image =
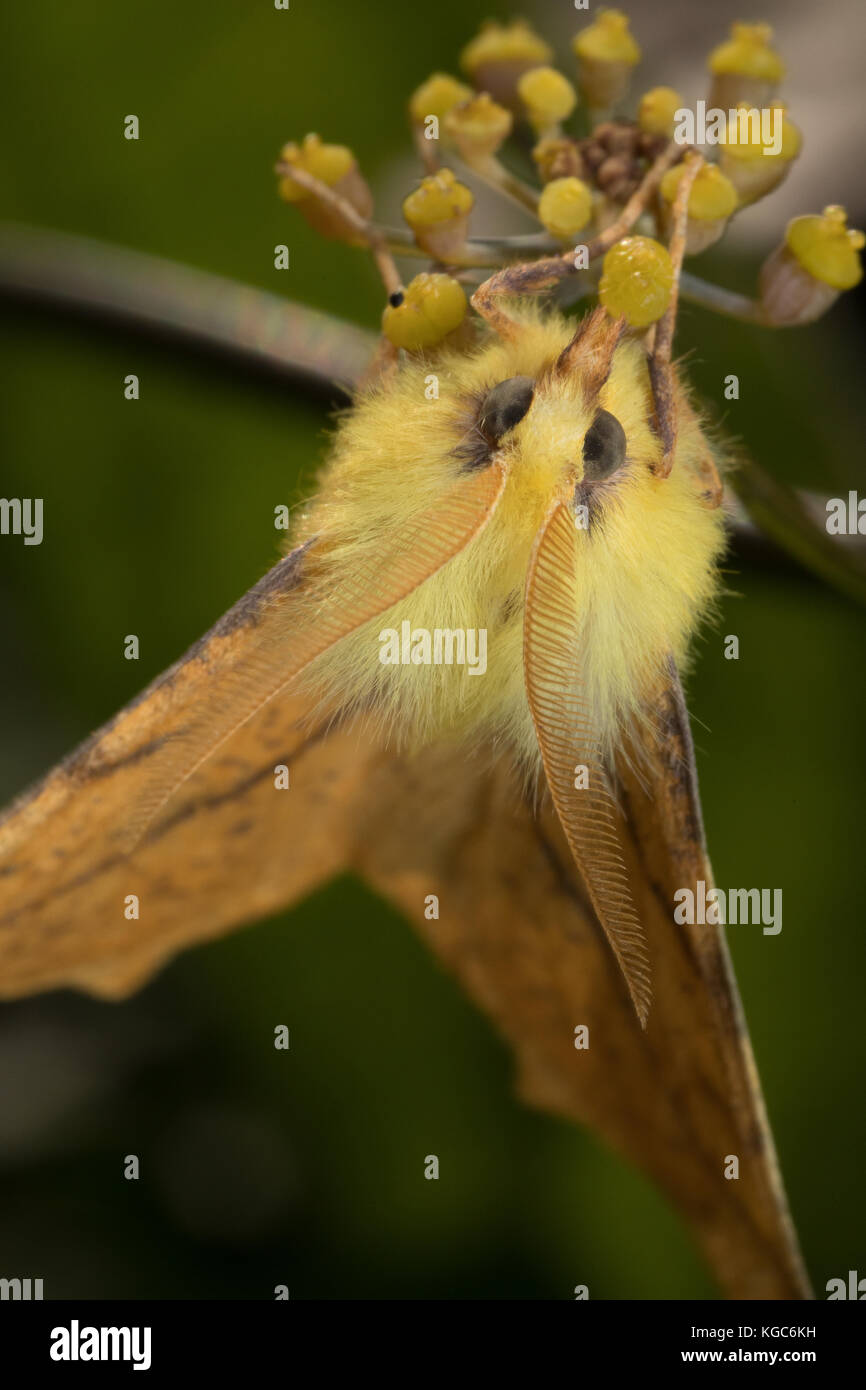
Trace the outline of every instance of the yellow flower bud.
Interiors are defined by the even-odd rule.
[[[591,220],[593,209],[592,193],[589,187],[577,177],[561,177],[553,180],[547,184],[542,192],[538,208],[538,216],[544,227],[554,236],[561,240],[569,240],[584,228]]]
[[[857,286],[863,275],[860,253],[866,243],[865,233],[847,228],[847,217],[843,208],[834,205],[826,207],[822,215],[808,215],[795,218],[788,225],[783,244],[770,255],[761,270],[759,279],[761,304],[766,321],[775,325],[793,325],[811,322],[825,312],[842,291]]]
[[[444,123],[445,132],[456,144],[460,152],[468,162],[489,157],[497,151],[512,130],[513,118],[510,112],[498,104],[486,93],[482,93],[460,104],[447,113]]]
[[[286,144],[281,151],[280,159],[282,163],[298,168],[330,187],[334,186],[352,170],[357,167],[354,155],[346,146],[324,144],[317,134],[308,134],[300,147],[294,142]],[[283,176],[279,186],[280,195],[288,202],[299,202],[312,196],[308,189],[293,181],[290,176]]]
[[[417,88],[410,98],[409,109],[411,120],[417,125],[422,125],[428,116],[434,116],[441,122],[449,110],[459,103],[469,99],[472,95],[471,89],[450,75],[439,73],[435,73]]]
[[[414,233],[417,244],[439,261],[446,262],[456,254],[465,243],[470,213],[475,199],[469,188],[457,180],[451,170],[443,168],[422,180],[417,188],[404,201],[402,207],[404,218]]]
[[[734,22],[731,28],[731,37],[713,50],[708,60],[709,69],[715,73],[736,73],[753,77],[759,77],[776,82],[781,81],[785,74],[785,67],[781,58],[770,45],[773,34],[772,28],[764,23],[753,24]]]
[[[460,61],[462,69],[469,75],[476,88],[486,91],[502,104],[514,109],[518,109],[517,86],[519,78],[529,69],[548,62],[552,56],[552,49],[524,20],[518,20],[506,25],[493,22],[486,23],[475,38],[463,49]]]
[[[358,168],[353,152],[345,146],[324,144],[318,135],[310,133],[299,146],[293,142],[282,147],[280,162],[305,173],[327,186],[366,219],[370,217],[373,207],[372,193]],[[290,173],[279,178],[278,192],[285,201],[296,204],[307,222],[324,236],[361,245],[357,232],[338,211],[292,178]]]
[[[783,181],[802,148],[802,136],[798,127],[787,118],[786,108],[780,101],[762,109],[770,114],[773,130],[765,136],[764,114],[742,102],[737,105],[735,119],[729,118],[720,151],[720,167],[735,186],[741,205],[750,204],[772,191]],[[779,149],[773,148],[778,136]]]
[[[632,236],[617,242],[605,255],[599,290],[600,301],[612,317],[624,315],[631,326],[644,329],[661,318],[670,301],[674,278],[674,267],[667,249],[654,239],[642,236]]]
[[[626,15],[616,9],[602,9],[594,22],[574,37],[573,48],[578,57],[607,62],[627,62],[631,67],[640,62],[641,52],[629,29],[629,21]]]
[[[577,94],[568,79],[551,67],[539,66],[525,73],[517,83],[517,90],[533,128],[539,133],[554,129],[571,114],[577,103]]]
[[[716,165],[704,164],[698,172],[689,194],[686,242],[686,254],[695,255],[714,243],[724,234],[728,221],[738,205],[738,196],[733,184]],[[660,187],[665,212],[665,225],[669,230],[672,220],[672,208],[680,182],[687,167],[681,162],[666,172]]]
[[[640,61],[641,51],[630,32],[628,18],[617,9],[602,9],[594,22],[575,36],[571,44],[578,60],[579,82],[589,106],[597,110],[606,109],[616,104],[624,95],[634,66]]]
[[[822,215],[805,215],[793,219],[786,230],[785,243],[800,263],[811,275],[838,290],[850,289],[860,282],[863,273],[859,253],[866,243],[866,237],[862,231],[847,228],[847,214],[841,206],[831,205],[825,208]]]
[[[764,122],[756,117],[755,108],[749,108],[746,103],[739,103],[736,109],[736,118],[728,121],[724,139],[721,143],[723,154],[732,161],[762,163],[764,159],[790,161],[797,157],[802,147],[802,135],[797,126],[787,118],[787,108],[782,102],[773,102],[766,110],[771,113],[772,129],[767,136],[764,132]],[[774,151],[775,138],[779,125],[781,138],[779,148]]]
[[[422,273],[415,277],[406,289],[399,304],[390,303],[384,310],[382,324],[384,334],[395,346],[411,351],[418,351],[437,345],[463,322],[467,309],[467,301],[462,286],[452,277],[443,273]]]
[[[582,158],[576,141],[566,137],[548,136],[541,139],[533,148],[532,155],[542,183],[547,183],[554,179],[573,175],[579,177],[584,171]]]
[[[417,189],[404,200],[403,211],[406,220],[413,229],[417,230],[447,221],[469,212],[473,206],[474,198],[468,187],[458,181],[451,170],[443,168],[435,173],[422,179]]]
[[[771,99],[785,74],[784,64],[778,53],[771,47],[772,29],[767,24],[749,24],[737,22],[732,25],[730,38],[713,50],[707,62],[714,79],[707,105],[728,110],[734,107],[741,101],[746,101],[749,105],[762,106]]]
[[[684,107],[684,101],[680,93],[669,87],[657,87],[646,92],[640,100],[638,122],[640,129],[647,134],[656,135],[672,136],[675,123],[676,112]]]

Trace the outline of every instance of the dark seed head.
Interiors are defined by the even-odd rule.
[[[483,402],[478,422],[479,431],[489,443],[495,444],[527,414],[534,395],[534,380],[525,376],[518,376],[499,383],[489,391]]]
[[[583,448],[584,477],[585,481],[596,481],[606,478],[622,466],[625,461],[627,449],[626,435],[620,422],[611,413],[600,409],[585,436]]]
[[[396,291],[389,295],[388,300],[390,306],[395,308],[401,306],[404,301],[404,295],[403,291]]]

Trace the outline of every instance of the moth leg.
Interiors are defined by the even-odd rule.
[[[505,340],[515,340],[521,332],[521,326],[496,303],[498,297],[526,295],[539,292],[576,272],[573,252],[546,258],[533,262],[508,266],[490,277],[480,285],[471,298],[472,306],[498,335]]]
[[[671,358],[678,304],[680,275],[685,252],[689,198],[693,184],[704,163],[703,157],[695,151],[688,151],[685,171],[679,183],[673,207],[673,226],[669,248],[674,270],[674,277],[670,301],[664,314],[655,327],[652,350],[649,363],[650,376],[654,395],[657,430],[663,445],[662,459],[653,470],[658,477],[668,477],[673,465],[677,434],[675,387]]]
[[[564,376],[576,371],[580,373],[584,398],[588,403],[596,400],[610,373],[615,352],[628,325],[623,315],[613,320],[602,306],[598,306],[581,320],[573,338],[560,354],[552,369],[553,375]]]
[[[711,451],[705,442],[701,433],[701,445],[697,460],[697,473],[701,488],[700,499],[710,509],[716,509],[722,504],[724,493],[724,485]],[[680,392],[677,409],[692,422],[696,422],[696,416],[686,396]]]
[[[724,493],[724,485],[719,473],[712,455],[708,449],[703,449],[699,459],[700,477],[705,485],[701,494],[701,499],[709,509],[716,509],[722,504]]]
[[[361,391],[376,385],[386,386],[392,381],[397,372],[399,364],[399,353],[397,347],[383,334],[379,338],[372,358],[359,380],[357,389]]]
[[[474,308],[503,339],[515,339],[521,328],[496,302],[500,297],[534,294],[578,272],[574,249],[562,254],[527,263],[508,266],[492,276],[477,289],[471,301]],[[672,141],[652,165],[614,223],[587,244],[587,258],[590,262],[602,256],[619,240],[628,233],[651,203],[666,171],[681,159],[685,152],[684,147]]]

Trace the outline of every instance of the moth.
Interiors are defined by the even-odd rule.
[[[600,307],[575,320],[538,296],[572,269],[563,255],[499,269],[474,291],[477,336],[400,360],[386,351],[339,420],[314,498],[298,514],[287,555],[171,668],[11,808],[0,824],[0,994],[7,998],[67,985],[113,1000],[136,989],[177,952],[297,901],[335,874],[352,871],[407,915],[512,1047],[524,1100],[592,1126],[651,1175],[686,1218],[724,1290],[743,1299],[809,1296],[725,942],[717,927],[674,923],[676,890],[711,883],[682,678],[696,631],[712,611],[725,539],[718,457],[670,357],[677,299],[646,335]],[[478,679],[465,663],[432,660],[423,641],[398,662],[382,661],[382,636],[406,628],[413,633],[485,633],[486,669]],[[611,247],[635,223],[682,150],[664,151],[600,242]],[[694,160],[673,206],[669,254],[678,280],[685,250],[688,194],[702,162]],[[736,1183],[724,1174],[732,1155],[740,1166]]]
[[[5,998],[68,984],[113,999],[134,990],[179,949],[295,901],[332,875],[350,868],[402,908],[421,928],[516,1049],[525,1098],[598,1125],[619,1148],[639,1155],[695,1223],[711,1259],[743,1296],[793,1296],[801,1280],[724,943],[715,928],[673,927],[675,888],[711,878],[703,842],[690,734],[679,677],[697,621],[713,598],[723,522],[703,497],[704,436],[687,412],[669,477],[654,474],[661,454],[645,352],[598,309],[580,323],[523,305],[508,339],[494,335],[476,355],[446,354],[437,363],[441,394],[435,409],[424,399],[425,362],[408,363],[392,381],[365,392],[341,422],[315,500],[303,514],[292,551],[165,674],[12,809],[0,827],[0,987]],[[458,665],[382,665],[378,633],[409,619],[414,628],[487,629],[489,670],[480,680]],[[740,1183],[725,1184],[722,1160],[731,1152],[741,1156]],[[576,1026],[587,1025],[592,1043],[584,1054],[573,1047]],[[275,767],[289,769],[290,791],[275,791]],[[423,916],[429,893],[441,903],[437,922]],[[139,919],[124,916],[130,894],[139,902]],[[618,1077],[629,1075],[618,1105]]]

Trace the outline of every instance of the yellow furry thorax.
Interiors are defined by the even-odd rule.
[[[600,406],[619,420],[628,441],[625,465],[610,478],[592,486],[589,527],[581,538],[575,594],[581,676],[606,755],[611,755],[673,657],[680,669],[687,664],[689,645],[717,590],[717,563],[725,544],[721,511],[708,509],[701,497],[699,458],[709,447],[682,389],[675,463],[669,478],[655,477],[650,466],[660,458],[645,351],[635,339],[621,340],[597,401],[587,402],[579,374],[559,377],[549,369],[574,335],[575,321],[528,301],[518,312],[522,330],[514,342],[489,338],[472,351],[444,350],[429,360],[410,359],[390,381],[363,391],[339,422],[316,495],[293,539],[295,544],[313,534],[328,537],[327,573],[336,586],[421,511],[434,507],[480,447],[475,418],[487,391],[506,379],[526,375],[537,383],[531,407],[498,446],[508,477],[496,511],[482,533],[403,601],[319,656],[304,681],[328,703],[376,710],[385,735],[410,748],[446,737],[508,746],[530,770],[538,765],[537,743],[524,688],[522,653],[524,588],[533,545],[554,497],[572,497],[581,481],[583,440]],[[478,637],[463,663],[426,662],[423,632],[431,633],[430,652],[434,659],[436,632],[486,633],[485,663],[482,673]],[[399,636],[403,659],[411,648],[418,658],[382,664],[389,631]],[[418,638],[406,647],[404,623]]]

